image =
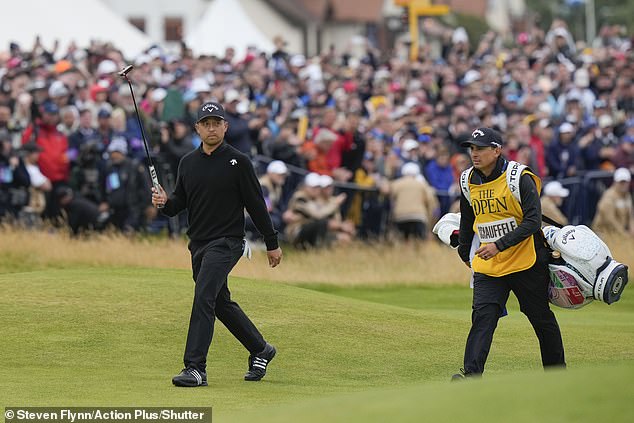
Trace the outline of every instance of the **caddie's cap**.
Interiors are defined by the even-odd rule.
[[[197,123],[206,118],[211,117],[221,118],[219,119],[225,120],[225,112],[223,106],[218,103],[214,102],[209,102],[202,104],[198,111],[196,124]]]
[[[490,128],[483,127],[477,129],[472,132],[471,137],[467,140],[463,141],[461,144],[462,147],[469,147],[470,145],[474,145],[484,147],[502,147],[503,143],[500,133]]]

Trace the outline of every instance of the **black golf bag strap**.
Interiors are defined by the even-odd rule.
[[[558,228],[562,228],[563,226],[562,224],[547,216],[543,214],[542,215],[542,221],[549,224],[554,226]]]

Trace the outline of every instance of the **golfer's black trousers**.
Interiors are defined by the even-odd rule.
[[[184,364],[186,368],[195,368],[200,371],[206,371],[206,358],[212,340],[215,320],[216,316],[250,353],[255,354],[263,350],[266,344],[261,334],[237,303],[231,300],[230,293],[227,284],[228,275],[240,258],[244,248],[244,241],[240,238],[222,238],[207,242],[201,242],[191,241],[189,247],[192,257],[193,278],[195,282],[195,291],[184,357]]]
[[[464,368],[466,373],[475,374],[483,373],[495,329],[505,307],[510,291],[514,292],[520,305],[520,309],[528,318],[533,327],[539,341],[542,362],[544,367],[557,366],[565,366],[564,350],[560,330],[556,319],[549,307],[548,296],[549,273],[547,265],[549,252],[544,248],[538,248],[536,263],[529,269],[501,277],[494,277],[479,273],[474,273],[474,284],[472,314],[472,325],[467,341],[464,359]]]

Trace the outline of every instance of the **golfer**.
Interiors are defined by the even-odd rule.
[[[193,278],[195,282],[195,291],[184,356],[184,369],[171,380],[175,386],[192,387],[207,385],[206,360],[213,334],[215,318],[219,319],[250,353],[248,371],[244,378],[249,381],[259,381],[264,377],[269,363],[276,353],[275,348],[264,340],[262,335],[236,302],[232,301],[227,284],[228,275],[243,254],[245,247],[245,228],[244,208],[248,211],[256,227],[263,236],[266,246],[269,265],[274,268],[281,262],[282,252],[278,245],[277,233],[272,224],[256,174],[248,157],[226,143],[224,139],[228,127],[223,106],[211,101],[199,107],[195,129],[202,141],[199,148],[187,154],[180,160],[176,185],[173,193],[168,197],[162,187],[157,190],[153,189],[152,202],[154,206],[164,205],[162,212],[171,218],[186,208],[189,224],[188,235],[190,239],[189,248],[192,258]]]
[[[541,230],[540,179],[527,168],[523,172],[518,170],[514,161],[511,165],[502,155],[502,139],[499,133],[489,128],[478,128],[462,145],[469,148],[474,168],[465,171],[461,177],[461,185],[468,187],[469,200],[465,196],[464,190],[460,202],[459,254],[461,258],[474,272],[474,282],[472,312],[472,326],[467,340],[464,358],[464,368],[451,379],[458,380],[483,373],[498,320],[503,314],[510,290],[514,292],[519,302],[521,311],[527,316],[539,340],[543,366],[565,366],[564,351],[560,330],[556,319],[549,307],[547,287],[549,282],[548,263],[549,252],[545,245]],[[470,251],[475,230],[482,243],[470,260]],[[520,202],[512,194],[511,178],[519,178]]]

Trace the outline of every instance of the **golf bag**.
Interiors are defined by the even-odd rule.
[[[595,233],[585,226],[566,226],[560,229],[552,226],[546,226],[543,230],[546,241],[556,256],[561,256],[549,264],[550,281],[549,288],[549,301],[558,307],[575,309],[580,308],[596,299],[609,304],[618,301],[628,281],[628,267],[614,260],[608,247]],[[434,227],[433,232],[446,244],[455,249],[458,245],[458,234],[460,222],[460,213],[448,213],[442,217]],[[475,251],[473,244],[471,251]]]
[[[547,226],[543,230],[546,241],[552,250],[559,253],[561,257],[549,265],[551,283],[549,287],[549,298],[553,304],[566,308],[579,308],[595,299],[610,304],[618,301],[628,281],[628,267],[614,260],[608,247],[594,232],[584,225],[574,226],[569,225],[562,228]]]

